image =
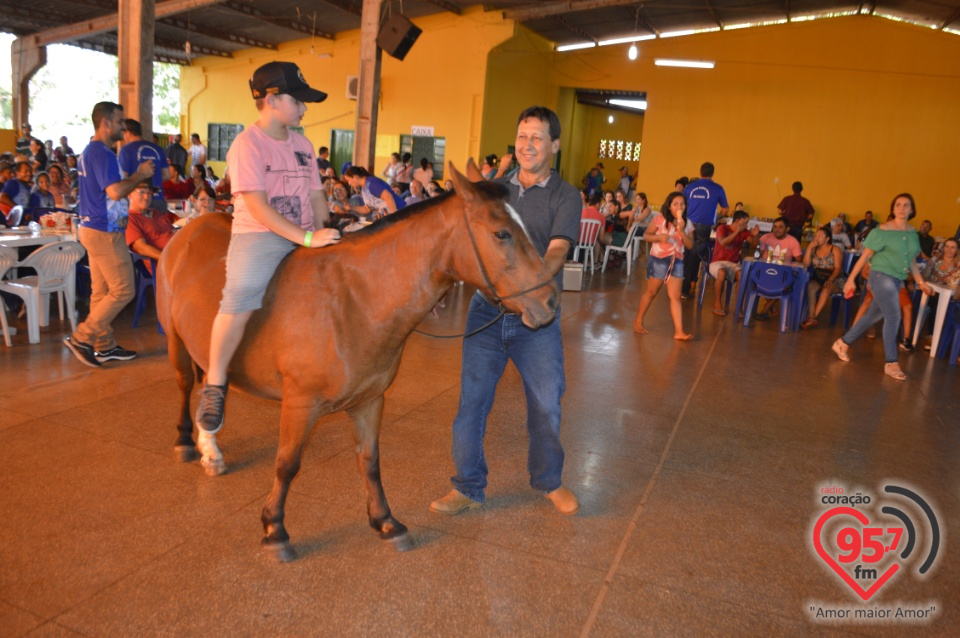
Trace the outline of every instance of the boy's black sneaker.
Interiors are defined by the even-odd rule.
[[[91,345],[81,342],[75,341],[70,337],[66,337],[63,342],[65,346],[69,348],[79,361],[91,367],[102,367],[96,356],[94,349]]]
[[[220,430],[223,424],[225,398],[227,390],[227,386],[206,385],[200,392],[200,400],[195,419],[197,427],[213,435]]]
[[[137,356],[137,352],[126,350],[118,345],[104,352],[95,351],[95,357],[100,363],[112,360],[116,360],[125,361],[133,359]]]

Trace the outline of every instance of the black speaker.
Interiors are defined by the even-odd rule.
[[[403,60],[421,33],[420,29],[404,16],[399,14],[394,14],[384,23],[378,34],[377,43],[381,49],[393,57]]]

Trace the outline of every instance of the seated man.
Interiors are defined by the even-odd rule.
[[[787,220],[781,216],[774,220],[771,233],[767,233],[760,238],[761,259],[765,261],[781,261],[786,264],[801,260],[803,255],[799,241],[787,233],[788,227]],[[782,255],[782,258],[774,258]]]
[[[139,184],[129,197],[129,215],[125,235],[126,243],[131,250],[141,255],[155,260],[160,258],[161,252],[174,235],[175,229],[164,212],[150,208],[153,195],[150,180],[145,180]],[[150,265],[148,261],[146,265],[150,270]]]
[[[935,245],[935,238],[929,234],[932,229],[932,223],[928,220],[923,220],[919,228],[918,237],[921,249],[921,258],[930,261],[933,257]]]
[[[178,164],[172,162],[169,166],[170,179],[161,182],[165,200],[184,200],[189,198],[196,190],[197,186],[191,181],[181,181],[182,167]]]
[[[751,247],[756,245],[759,235],[759,228],[747,229],[749,217],[745,211],[735,211],[730,223],[721,225],[716,232],[716,242],[709,269],[710,274],[715,280],[715,295],[714,314],[718,316],[726,316],[726,310],[722,304],[722,293],[725,282],[730,278],[731,284],[739,282],[741,267],[741,253],[744,243],[749,242]]]
[[[844,226],[843,221],[839,218],[835,218],[831,223],[831,240],[833,244],[841,248],[841,250],[850,250],[852,247],[848,236],[844,230]]]

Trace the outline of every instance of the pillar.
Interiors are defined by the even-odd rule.
[[[29,81],[39,69],[45,65],[47,60],[47,51],[45,46],[38,46],[27,36],[13,40],[11,47],[12,88],[12,97],[13,107],[12,112],[14,127],[19,133],[23,124],[29,123]]]
[[[380,89],[381,51],[376,42],[379,29],[380,11],[382,0],[363,0],[361,21],[359,87],[354,141],[353,164],[373,172],[375,154],[377,127],[377,107]]]
[[[118,18],[119,102],[124,108],[125,117],[136,119],[141,122],[144,139],[150,140],[152,136],[153,63],[155,28],[155,0],[120,0]]]

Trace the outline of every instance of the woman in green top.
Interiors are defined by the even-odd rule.
[[[867,262],[871,264],[869,282],[875,301],[863,316],[850,329],[847,333],[833,344],[832,349],[842,361],[849,361],[848,348],[882,317],[884,319],[883,336],[885,359],[885,374],[897,380],[903,380],[907,377],[900,368],[898,360],[897,333],[902,318],[899,302],[899,291],[908,275],[912,275],[919,288],[929,295],[930,291],[921,275],[916,260],[920,248],[917,231],[907,222],[916,215],[914,199],[910,194],[904,193],[895,197],[891,205],[892,219],[874,229],[865,240],[861,257],[853,268],[844,287],[844,294],[848,298],[854,294],[856,277]]]

